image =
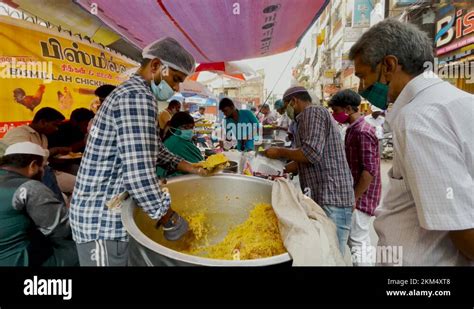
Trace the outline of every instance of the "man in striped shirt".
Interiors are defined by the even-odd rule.
[[[127,192],[136,204],[140,207],[152,218],[163,224],[170,238],[174,240],[186,231],[188,225],[180,216],[171,210],[171,201],[168,193],[161,190],[156,173],[156,166],[160,165],[172,170],[176,169],[195,174],[206,174],[203,170],[196,167],[169,152],[158,137],[158,100],[165,101],[179,89],[179,85],[194,68],[195,64],[194,58],[174,39],[166,38],[149,45],[143,52],[144,61],[135,75],[119,86],[107,97],[94,120],[78,174],[71,205],[70,219],[74,239],[77,244],[81,266],[126,266],[128,257],[128,235],[122,223],[120,214],[109,209],[106,204],[118,195]]]
[[[338,92],[331,99],[329,104],[335,112],[344,112],[347,116],[346,121],[349,125],[347,128],[345,136],[345,151],[348,162],[354,181],[354,189],[356,202],[353,210],[351,230],[348,243],[351,250],[353,262],[354,266],[359,266],[363,265],[368,266],[372,264],[369,260],[367,249],[371,248],[369,232],[371,218],[380,202],[381,194],[380,159],[378,141],[374,127],[367,123],[359,111],[359,106],[361,102],[360,96],[349,88]]]

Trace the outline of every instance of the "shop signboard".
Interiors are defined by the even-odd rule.
[[[438,9],[437,13],[436,22],[435,41],[436,53],[438,56],[458,50],[469,45],[474,44],[474,4],[470,3],[456,3],[455,5],[451,4],[445,6]]]
[[[344,30],[344,41],[347,42],[355,42],[362,36],[363,30],[362,28],[347,28],[347,26]]]
[[[373,8],[372,1],[370,0],[354,0],[354,7],[352,17],[353,18],[352,23],[352,27],[357,27],[362,28],[371,26],[370,25],[370,14]]]
[[[2,44],[0,44],[0,115],[0,139],[11,128],[30,122],[37,111],[44,107],[51,107],[61,112],[68,119],[72,111],[77,108],[89,108],[93,109],[97,99],[94,95],[94,90],[104,84],[118,85],[130,76],[139,64],[121,55],[74,36],[25,21],[5,16],[0,18],[0,32],[2,36]]]
[[[326,70],[324,73],[324,77],[327,78],[334,78],[336,74],[336,70],[334,69],[328,69],[330,70]]]

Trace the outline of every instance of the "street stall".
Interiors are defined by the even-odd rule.
[[[117,85],[127,79],[126,72],[133,68],[137,69],[138,63],[109,49],[104,48],[81,37],[73,36],[66,32],[46,28],[26,21],[0,16],[0,32],[3,38],[0,47],[0,62],[2,73],[0,98],[2,114],[0,112],[0,138],[4,137],[8,130],[21,125],[30,123],[36,111],[44,107],[51,107],[57,109],[68,119],[73,110],[83,107],[89,109],[97,99],[93,91],[99,86],[105,84]],[[17,37],[29,38],[18,45]]]
[[[322,0],[284,1],[255,1],[237,4],[232,1],[211,0],[207,1],[136,1],[79,0],[62,5],[63,12],[74,14],[75,9],[81,8],[80,15],[91,12],[93,24],[100,26],[105,35],[93,37],[99,44],[87,38],[68,36],[60,31],[54,32],[46,27],[2,17],[0,26],[6,27],[10,44],[0,46],[1,56],[11,62],[23,59],[47,60],[53,63],[52,83],[40,83],[38,76],[30,76],[22,81],[25,95],[19,95],[15,80],[0,81],[17,99],[16,104],[6,97],[0,104],[7,104],[20,112],[2,116],[0,124],[26,122],[32,118],[34,109],[39,104],[52,106],[63,111],[67,118],[74,107],[91,107],[95,87],[106,83],[117,85],[128,78],[139,63],[113,51],[113,47],[138,61],[136,51],[162,38],[171,37],[192,55],[199,64],[195,69],[196,73],[181,83],[179,91],[185,104],[199,98],[206,101],[198,106],[213,106],[217,117],[217,101],[205,86],[197,81],[200,72],[209,71],[242,81],[256,72],[250,67],[234,61],[282,53],[294,48],[328,2]],[[285,161],[266,159],[261,152],[272,146],[284,146],[284,141],[261,140],[256,151],[245,152],[216,150],[214,134],[219,128],[213,119],[198,119],[193,133],[207,136],[208,147],[201,147],[205,161],[192,164],[195,168],[212,170],[212,177],[201,177],[188,175],[169,178],[160,184],[160,188],[170,196],[173,210],[181,214],[189,226],[189,230],[183,238],[176,241],[164,238],[164,227],[158,227],[155,219],[150,218],[127,192],[113,191],[118,194],[106,203],[108,216],[121,219],[130,239],[130,265],[160,265],[255,266],[280,264],[307,265],[342,265],[340,257],[332,251],[336,246],[334,225],[316,227],[319,216],[316,204],[303,208],[303,198],[293,191],[294,199],[288,203],[296,205],[294,213],[306,218],[306,232],[331,241],[320,244],[321,252],[326,252],[335,258],[299,259],[305,254],[294,246],[295,238],[304,237],[303,233],[290,237],[292,215],[282,210],[284,198],[280,196],[287,186],[292,186],[289,175],[283,173]],[[12,0],[18,10],[27,7],[29,11],[47,19],[50,7]],[[25,37],[32,37],[31,43],[34,48],[26,48],[16,43],[14,34],[29,29]],[[62,18],[62,26],[81,31],[86,25]],[[61,162],[75,162],[81,154],[72,153],[55,158]],[[313,217],[304,212],[313,209]],[[28,102],[24,100],[26,95],[33,97]],[[291,24],[285,23],[290,17],[294,20]],[[92,13],[92,7],[100,8]]]
[[[168,181],[164,185],[176,199],[173,207],[185,217],[190,225],[190,230],[186,236],[177,241],[168,241],[160,230],[154,227],[153,221],[130,200],[123,205],[122,214],[123,221],[132,238],[131,244],[134,249],[130,261],[132,265],[139,266],[258,266],[291,263],[291,258],[286,249],[279,228],[279,221],[287,219],[287,215],[276,215],[272,206],[281,200],[271,196],[279,189],[273,180],[289,177],[283,173],[284,163],[257,155],[233,151],[209,156],[201,165],[206,168],[219,170],[217,175],[204,179],[193,176],[183,176],[174,178]],[[324,265],[334,263],[344,264],[341,257],[334,253],[335,243],[334,239],[331,255],[336,257],[334,261],[327,260],[318,262]],[[231,162],[239,162],[239,168],[233,171],[226,169]],[[296,201],[285,201],[283,208]],[[295,188],[288,181],[283,186]],[[187,191],[190,187],[194,188],[192,192]],[[305,233],[311,233],[307,228]],[[328,245],[324,250],[330,250]],[[304,265],[310,265],[307,260]]]

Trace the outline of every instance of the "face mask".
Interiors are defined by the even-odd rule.
[[[185,140],[191,140],[193,136],[193,131],[192,129],[182,130],[184,129],[179,129],[171,128],[173,129],[180,132],[180,134],[176,134],[172,132],[174,131],[170,131],[172,134]]]
[[[174,95],[174,91],[164,79],[162,79],[158,86],[155,82],[154,80],[154,76],[152,73],[151,88],[152,92],[157,100],[161,101],[165,101],[172,97]]]
[[[349,117],[349,115],[344,112],[341,112],[337,113],[333,113],[333,116],[336,121],[342,124],[346,123],[348,121]]]
[[[295,116],[294,107],[289,104],[288,105],[286,109],[287,116],[292,120],[296,119],[295,118]]]
[[[381,75],[381,71],[377,82],[370,86],[366,89],[359,93],[359,94],[366,99],[373,105],[384,110],[388,107],[388,99],[389,83],[385,84],[381,83],[380,80]]]

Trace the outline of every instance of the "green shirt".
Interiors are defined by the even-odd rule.
[[[29,266],[29,251],[38,253],[40,251],[48,253],[48,249],[44,247],[44,243],[37,242],[40,238],[34,235],[39,232],[44,236],[61,237],[70,233],[70,229],[67,223],[68,216],[68,212],[61,202],[55,198],[53,192],[40,182],[10,171],[0,169],[0,266]]]
[[[186,140],[174,135],[172,135],[164,141],[165,147],[172,153],[191,163],[196,163],[204,160],[203,156],[198,148],[192,141]],[[167,171],[161,167],[157,167],[157,173],[158,177],[171,177],[186,174],[182,172],[176,172],[170,175],[167,175]]]

